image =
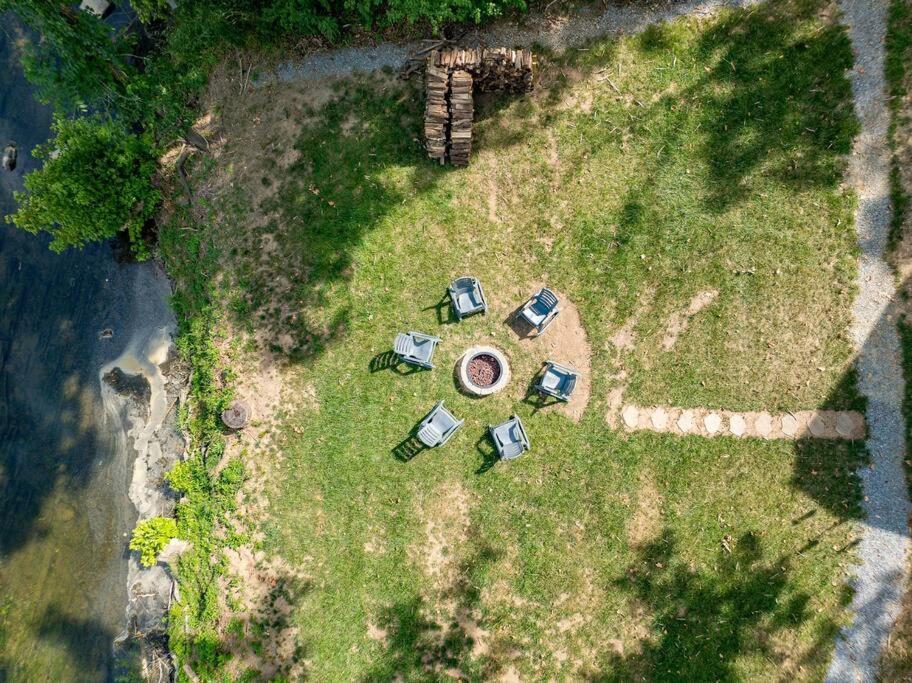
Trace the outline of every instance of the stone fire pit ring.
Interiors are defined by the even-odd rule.
[[[457,367],[457,375],[461,387],[466,393],[477,396],[487,396],[503,389],[510,382],[510,369],[506,356],[499,350],[491,346],[480,345],[468,349],[458,362]]]

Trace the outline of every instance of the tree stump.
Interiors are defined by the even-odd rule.
[[[221,418],[224,424],[229,428],[233,430],[238,430],[244,428],[249,422],[251,416],[251,412],[247,403],[241,400],[234,400],[221,414]]]

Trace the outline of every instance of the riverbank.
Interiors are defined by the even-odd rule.
[[[136,523],[153,517],[173,515],[177,498],[164,477],[181,459],[185,451],[178,415],[187,395],[188,369],[177,357],[173,342],[176,326],[173,317],[159,317],[160,325],[147,328],[132,338],[119,356],[102,367],[99,372],[102,399],[109,424],[116,430],[119,450],[130,455],[129,498],[137,513]],[[164,562],[177,559],[173,554],[152,567],[143,567],[134,552],[128,556],[126,621],[125,631],[114,643],[120,671],[138,669],[146,680],[170,680],[175,672],[167,643],[167,616],[178,587]],[[157,264],[150,264],[137,282],[136,293],[139,298],[154,302],[169,301],[171,285]]]
[[[142,505],[134,464],[139,464],[128,436],[130,409],[138,418],[145,414],[140,406],[114,411],[102,370],[135,348],[137,356],[148,358],[146,341],[171,334],[175,324],[168,302],[170,291],[165,274],[153,263],[121,263],[108,243],[58,255],[48,250],[47,241],[0,223],[0,536],[0,678],[7,681],[78,680],[106,682],[135,667],[136,657],[114,646],[115,640],[130,644],[128,622],[149,626],[150,620],[135,605],[140,590],[128,597],[128,586],[137,580],[127,544],[138,513],[130,494]],[[9,32],[0,34],[0,59],[6,78],[0,91],[0,139],[16,141],[20,154],[15,172],[0,172],[0,213],[5,216],[13,210],[12,190],[21,190],[23,176],[37,167],[30,150],[48,138],[51,110],[35,102],[31,87],[23,78],[15,46],[8,40],[17,36],[13,20],[2,15]],[[163,451],[174,450],[175,411],[170,398],[177,380],[165,378],[168,413],[161,428],[148,436],[150,453],[161,438]]]

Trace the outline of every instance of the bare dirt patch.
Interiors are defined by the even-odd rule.
[[[426,499],[420,501],[417,513],[425,523],[425,533],[419,544],[410,550],[409,554],[438,591],[444,591],[455,583],[458,577],[459,552],[466,539],[469,526],[470,498],[464,487],[459,483],[440,484]]]
[[[569,298],[559,292],[555,291],[560,303],[560,313],[551,323],[541,335],[534,336],[528,326],[513,314],[508,317],[509,327],[517,336],[521,344],[542,361],[551,360],[579,371],[580,377],[568,402],[551,405],[541,409],[545,411],[555,410],[566,415],[575,422],[580,422],[588,405],[591,391],[591,348],[578,310]],[[525,290],[532,292],[538,291],[543,285],[538,283],[527,286]]]
[[[714,301],[718,295],[718,291],[714,289],[708,289],[699,292],[693,297],[686,308],[671,315],[668,320],[662,342],[663,349],[667,351],[673,347],[679,337],[687,328],[691,319]]]
[[[635,349],[637,341],[635,331],[642,315],[646,313],[650,308],[655,295],[655,290],[650,290],[643,293],[640,298],[638,307],[608,339],[609,343],[614,351],[614,357],[612,361],[615,371],[611,379],[614,386],[609,390],[605,420],[610,427],[616,428],[620,425],[619,416],[624,403],[624,397],[629,384],[629,375],[624,363],[624,354]]]
[[[295,679],[305,674],[298,637],[298,630],[291,618],[294,600],[308,590],[308,578],[279,559],[267,559],[264,554],[243,546],[225,551],[228,567],[227,575],[221,581],[222,594],[227,600],[219,626],[225,645],[234,656],[230,665],[232,674],[236,677],[251,669],[258,671],[265,681],[280,675]]]
[[[661,496],[650,474],[645,472],[640,478],[635,510],[627,525],[627,534],[629,543],[634,547],[641,546],[655,540],[661,531]]]

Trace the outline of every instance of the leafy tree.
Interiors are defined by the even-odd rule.
[[[54,237],[49,247],[58,252],[70,247],[81,247],[90,242],[112,237],[125,229],[137,257],[147,256],[141,237],[142,227],[153,214],[160,200],[160,192],[152,183],[156,162],[153,150],[146,137],[132,134],[121,124],[106,117],[97,115],[74,119],[56,117],[53,126],[56,137],[36,149],[35,156],[45,161],[43,167],[27,175],[25,179],[26,192],[15,193],[19,209],[6,220],[31,233],[47,232]]]
[[[169,9],[169,4],[167,0],[131,0],[131,6],[139,18],[144,23],[148,23],[155,19],[165,16]]]
[[[157,557],[172,538],[177,537],[177,526],[175,518],[155,517],[141,521],[134,529],[130,544],[130,549],[140,552],[142,564],[147,567],[154,566]]]
[[[124,86],[133,72],[126,59],[131,39],[125,34],[112,37],[110,28],[94,14],[78,10],[62,0],[0,0],[0,11],[13,10],[24,24],[40,37],[38,41],[29,41],[25,47],[22,62],[27,77],[38,89],[37,98],[61,111],[83,110],[88,107],[110,105],[123,95]]]

